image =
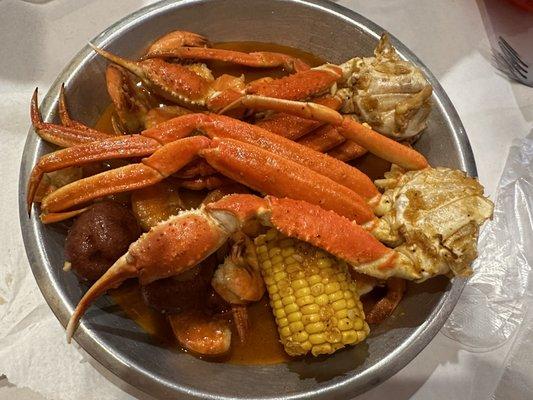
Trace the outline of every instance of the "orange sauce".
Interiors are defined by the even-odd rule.
[[[221,358],[212,360],[237,364],[274,364],[290,360],[279,341],[276,324],[267,299],[265,295],[261,301],[250,305],[248,309],[250,329],[244,342],[240,341],[237,333],[233,329],[231,349],[229,354]],[[118,306],[146,332],[153,336],[156,340],[165,345],[179,350],[180,348],[173,334],[169,323],[163,314],[149,307],[143,300],[139,286],[134,282],[128,282],[119,288],[108,292]]]
[[[261,301],[250,305],[248,309],[249,315],[250,328],[245,343],[240,342],[237,334],[233,330],[231,351],[226,357],[212,360],[244,365],[257,364],[272,364],[285,362],[291,359],[284,351],[280,342],[273,314],[266,295]],[[110,295],[129,317],[135,321],[142,329],[152,335],[158,341],[165,345],[179,350],[179,346],[173,334],[169,323],[164,315],[147,306],[143,300],[138,284],[130,282],[121,287],[110,291]],[[322,58],[300,50],[284,46],[274,44],[254,42],[225,42],[212,45],[214,47],[248,52],[257,51],[273,51],[283,53],[300,58],[312,66],[317,66],[325,63]],[[287,74],[282,69],[260,69],[246,68],[219,62],[207,62],[208,67],[212,70],[215,77],[225,74],[238,76],[244,73],[246,82],[268,76],[276,78]],[[389,168],[390,164],[372,155],[365,155],[353,163],[374,179],[383,175]],[[113,133],[111,120],[114,108],[108,106],[95,126],[97,130]],[[191,192],[182,193],[190,206],[200,202],[205,193]]]

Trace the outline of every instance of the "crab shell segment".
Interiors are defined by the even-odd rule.
[[[164,278],[181,274],[196,265],[218,249],[231,235],[240,230],[247,221],[256,218],[264,225],[274,227],[286,235],[300,239],[321,248],[346,261],[360,272],[373,274],[380,279],[392,276],[415,279],[421,276],[416,266],[406,263],[406,258],[383,245],[359,225],[331,211],[327,211],[318,206],[302,201],[269,197],[263,198],[252,195],[228,195],[216,202],[195,210],[182,212],[157,225],[131,245],[129,249],[86,293],[78,304],[69,322],[67,329],[67,337],[70,341],[79,320],[89,306],[110,288],[118,287],[125,279],[137,277],[142,285]]]
[[[374,52],[374,57],[354,58],[340,65],[343,72],[343,79],[339,84],[338,96],[344,99],[344,105],[341,110],[344,114],[356,114],[359,119],[371,125],[373,129],[396,140],[412,140],[427,126],[427,120],[431,107],[430,100],[432,92],[432,88],[420,68],[410,62],[401,59],[390,42],[388,37],[385,33],[381,38]]]

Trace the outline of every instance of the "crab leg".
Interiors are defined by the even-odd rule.
[[[69,125],[63,126],[43,122],[38,106],[38,89],[36,88],[32,97],[30,113],[32,124],[36,132],[40,137],[49,142],[62,147],[68,147],[97,140],[105,139],[114,136],[109,134],[105,133],[89,128],[82,124],[71,120],[67,113],[63,95],[60,96],[60,114],[62,121]]]
[[[168,63],[160,59],[149,59],[141,61],[133,61],[122,58],[90,44],[96,52],[112,62],[124,68],[138,77],[148,86],[158,94],[168,100],[176,102],[179,104],[199,106],[205,106],[205,101],[213,90],[211,86],[211,81],[195,73],[189,69],[179,64],[174,64]]]
[[[36,192],[44,174],[50,172],[76,165],[79,166],[93,162],[117,158],[126,158],[147,156],[155,152],[161,145],[155,140],[139,135],[128,135],[126,136],[117,136],[101,141],[92,142],[71,147],[47,154],[39,159],[39,161],[32,171],[29,180],[27,198],[27,206],[30,211]]]
[[[386,247],[361,227],[353,222],[332,212],[302,201],[269,197],[264,199],[251,195],[229,195],[218,201],[193,211],[185,211],[157,225],[130,246],[129,250],[89,289],[78,304],[67,326],[67,340],[71,339],[79,320],[94,301],[111,288],[118,287],[125,279],[137,277],[142,285],[164,278],[177,275],[193,267],[218,249],[234,233],[240,230],[247,221],[256,218],[263,223],[273,226],[285,235],[299,239],[321,248],[346,261],[356,270],[382,278],[392,276],[398,276],[416,280],[420,275],[419,271],[407,257]]]
[[[305,118],[313,119],[331,124],[338,127],[340,131],[346,139],[352,140],[372,153],[390,162],[409,170],[423,169],[429,166],[426,158],[413,149],[403,145],[378,133],[348,117],[344,117],[336,111],[330,108],[315,103],[294,101],[258,96],[247,95],[241,98],[221,111],[222,113],[235,107],[244,106],[251,108],[271,109],[277,111],[287,112]]]
[[[223,108],[243,95],[239,89],[230,88],[220,91],[215,90],[211,81],[178,64],[169,63],[157,58],[134,61],[120,57],[91,45],[95,51],[105,58],[129,71],[142,79],[144,83],[158,94],[166,99],[177,103],[216,110]],[[342,78],[342,70],[334,65],[327,64],[322,66],[293,74],[279,79],[263,79],[252,82],[246,87],[245,92],[258,95],[288,99],[305,99],[328,91],[336,81]]]
[[[142,163],[128,165],[85,178],[64,186],[42,199],[41,207],[48,212],[55,212],[65,210],[76,205],[104,196],[149,186],[162,180],[183,167],[197,156],[199,150],[208,146],[210,141],[202,136],[196,136],[169,143],[160,148],[149,157],[142,160]]]

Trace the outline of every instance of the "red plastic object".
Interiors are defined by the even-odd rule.
[[[518,7],[524,10],[531,12],[533,12],[533,0],[506,0]]]

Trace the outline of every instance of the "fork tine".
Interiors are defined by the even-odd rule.
[[[516,61],[520,64],[527,69],[528,68],[528,64],[523,61],[518,53],[503,37],[499,36],[499,44],[503,51],[504,47]]]
[[[493,55],[495,60],[497,64],[496,66],[500,71],[504,73],[509,77],[517,81],[522,82],[527,78],[520,70],[516,69],[515,65],[512,64],[504,54],[495,51]]]
[[[525,68],[517,62],[515,58],[510,55],[507,50],[503,49],[503,57],[508,64],[522,76],[526,79],[527,79],[527,69]]]
[[[508,62],[512,63],[514,67],[518,70],[522,71],[525,75],[529,71],[525,68],[519,63],[517,58],[506,48],[502,46],[501,47],[502,51],[505,58],[506,58]]]

